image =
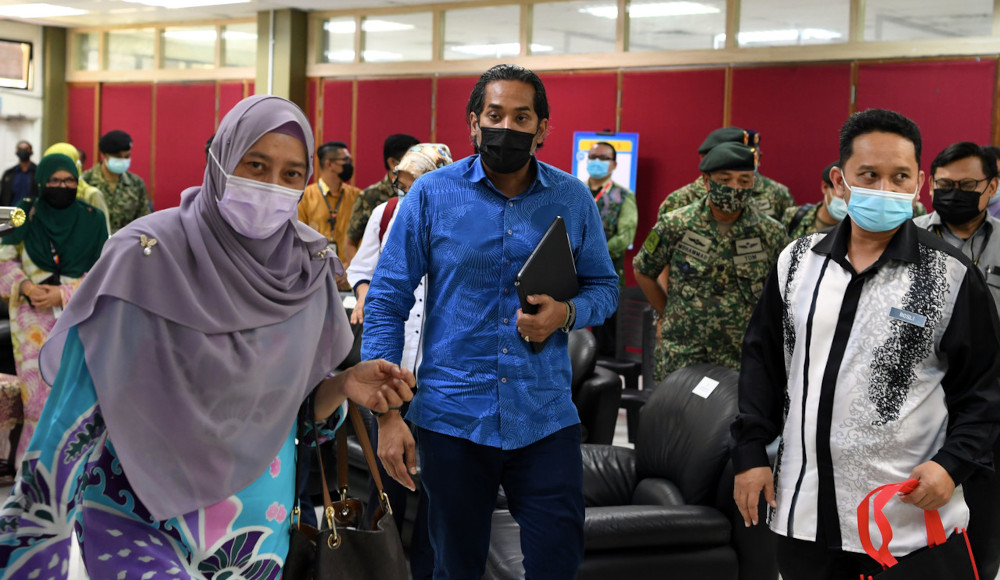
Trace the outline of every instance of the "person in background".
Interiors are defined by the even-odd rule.
[[[758,173],[750,203],[760,212],[776,220],[780,219],[786,209],[795,205],[794,199],[790,194],[787,186]],[[760,136],[758,132],[731,126],[712,131],[698,148],[699,159],[703,159],[712,148],[723,143],[732,142],[754,147],[761,157],[759,146]],[[704,182],[701,178],[671,193],[663,200],[658,211],[658,216],[700,200],[708,193]]]
[[[0,239],[0,295],[9,301],[11,332],[18,377],[21,381],[24,421],[16,454],[18,464],[24,455],[34,433],[50,390],[39,371],[39,351],[84,276],[98,260],[108,235],[106,220],[102,212],[77,199],[79,169],[73,159],[60,153],[51,153],[43,157],[35,173],[37,185],[41,193],[38,198],[26,198],[17,204],[29,216],[25,223]]]
[[[1000,218],[1000,190],[989,201],[988,210],[991,216]],[[1000,147],[991,145],[983,146],[983,147],[986,152],[992,155],[996,162],[996,164],[999,172],[1000,170]]]
[[[317,182],[307,187],[301,200],[298,205],[298,219],[327,238],[329,243],[343,264],[349,265],[350,261],[346,248],[347,230],[351,220],[351,214],[354,203],[362,190],[348,183],[354,172],[351,154],[345,143],[338,141],[330,141],[319,147],[316,154],[319,165]],[[338,288],[343,292],[351,289],[345,277],[338,274]]]
[[[99,189],[104,195],[108,210],[108,216],[113,234],[134,220],[152,212],[152,205],[143,179],[129,170],[132,152],[133,142],[128,133],[120,130],[112,130],[99,139],[100,164],[84,172],[81,177],[89,184]]]
[[[26,197],[35,197],[37,193],[37,186],[34,178],[36,166],[31,160],[33,152],[31,143],[25,141],[18,141],[16,148],[16,155],[19,162],[5,171],[0,179],[0,206],[13,206]]]
[[[995,199],[998,186],[997,164],[990,152],[974,143],[960,142],[947,147],[931,163],[932,203],[935,212],[913,219],[917,226],[926,229],[953,246],[960,249],[983,273],[996,306],[1000,306],[1000,221],[987,212],[989,200]],[[981,578],[992,579],[996,577],[1000,564],[1000,475],[996,471],[980,470],[969,476],[963,486],[970,513],[969,536]],[[1000,458],[1000,444],[994,444],[994,463]]]
[[[367,187],[358,197],[351,212],[351,222],[347,234],[347,254],[351,260],[360,246],[364,232],[375,207],[386,202],[398,194],[393,184],[396,178],[394,172],[395,168],[408,150],[419,143],[418,139],[410,135],[404,134],[393,134],[386,138],[383,145],[383,158],[386,174],[384,178],[378,182]]]
[[[399,195],[376,207],[371,215],[359,248],[346,274],[358,299],[351,316],[351,324],[363,323],[365,296],[398,211],[400,202],[418,177],[452,163],[450,149],[444,144],[425,143],[414,146],[404,155],[393,171],[396,176],[394,186]],[[410,551],[411,573],[413,580],[430,579],[433,575],[433,550],[429,541],[427,525],[427,495],[421,486]],[[416,372],[421,359],[421,342],[426,301],[426,276],[414,292],[415,301],[404,326],[404,345],[400,366]],[[400,483],[388,476],[381,461],[377,460],[386,492],[389,496],[398,529],[402,530],[406,509],[407,491]],[[369,506],[378,506],[377,490],[370,480]],[[369,427],[372,444],[377,448],[378,435],[376,423],[372,422]],[[408,405],[404,405],[401,414],[405,415]]]
[[[0,512],[0,568],[8,578],[27,578],[40,568],[59,576],[51,562],[66,562],[75,537],[79,542],[88,577],[279,578],[289,550],[290,515],[295,505],[296,438],[309,446],[315,429],[327,438],[343,419],[345,398],[382,412],[409,400],[414,375],[385,361],[370,361],[333,376],[329,375],[351,346],[351,335],[333,274],[341,266],[323,237],[295,219],[297,203],[311,173],[312,130],[303,112],[288,100],[259,94],[237,103],[221,121],[202,185],[184,190],[180,205],[137,220],[111,238],[102,256],[78,289],[40,354],[40,370],[53,389],[11,495]]]
[[[536,74],[517,65],[501,64],[486,71],[475,84],[464,112],[477,154],[420,177],[402,202],[366,298],[362,358],[401,359],[404,342],[404,327],[414,302],[414,292],[423,276],[428,276],[420,386],[405,418],[418,427],[422,482],[429,500],[428,518],[436,578],[481,578],[485,571],[493,510],[501,483],[520,529],[527,578],[574,579],[583,558],[584,511],[580,420],[571,396],[568,331],[602,322],[615,310],[618,280],[610,260],[597,207],[585,185],[575,177],[537,160],[534,153],[548,133],[549,108],[543,83]],[[564,219],[577,270],[579,293],[569,301],[557,301],[547,295],[529,295],[526,301],[539,307],[531,316],[521,311],[515,276],[557,216]],[[415,471],[414,436],[399,413],[394,410],[379,417],[379,455],[389,475],[412,490]],[[529,342],[547,340],[538,354]]]
[[[963,486],[975,472],[991,468],[991,454],[1000,426],[1000,357],[1000,325],[991,296],[979,271],[959,249],[912,222],[913,201],[925,178],[920,168],[921,136],[915,122],[893,111],[870,109],[850,116],[840,131],[840,164],[831,171],[832,181],[848,202],[848,217],[834,229],[799,238],[783,250],[764,287],[745,337],[739,385],[739,414],[733,424],[734,499],[747,526],[760,524],[759,503],[762,492],[769,507],[766,522],[776,534],[778,570],[785,580],[849,580],[883,571],[864,551],[858,531],[857,505],[876,487],[915,478],[917,488],[890,501],[883,510],[893,528],[892,555],[902,559],[928,545],[923,510],[938,510],[946,531],[967,527],[970,513]],[[780,434],[781,442],[773,471],[765,448]]]
[[[821,174],[821,188],[823,195],[823,202],[816,204],[808,204],[786,208],[781,220],[786,227],[790,239],[794,239],[832,227],[840,223],[847,214],[847,204],[834,187],[829,175],[831,170],[838,162],[833,162],[824,168]]]
[[[625,288],[625,277],[624,262],[626,252],[633,242],[637,228],[637,206],[634,193],[625,187],[613,181],[612,176],[617,165],[615,148],[608,142],[597,142],[590,148],[586,167],[589,176],[587,183],[600,212],[609,253],[619,278],[618,282],[619,290]],[[613,313],[604,323],[590,328],[598,342],[599,353],[606,356],[614,356],[616,351],[616,313]]]
[[[77,188],[77,198],[102,212],[107,223],[107,231],[111,232],[110,222],[108,216],[108,210],[103,193],[97,188],[90,185],[81,177],[78,181]],[[61,153],[71,158],[75,163],[79,171],[82,171],[82,163],[80,159],[80,153],[78,149],[69,143],[57,143],[47,148],[44,154]]]
[[[782,225],[760,212],[749,203],[755,182],[757,157],[755,148],[732,142],[717,145],[706,154],[699,165],[708,194],[692,204],[660,216],[633,260],[635,278],[660,320],[659,339],[656,349],[654,378],[658,382],[676,369],[700,363],[711,363],[739,371],[742,338],[768,273],[788,240]],[[656,278],[662,273],[668,278],[665,287]]]

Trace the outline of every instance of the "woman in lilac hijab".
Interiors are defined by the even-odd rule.
[[[243,100],[224,118],[213,142],[202,186],[184,191],[181,206],[137,220],[111,238],[54,329],[40,356],[41,373],[53,388],[11,493],[0,514],[0,577],[66,577],[74,527],[89,576],[100,578],[216,578],[223,570],[238,578],[278,578],[288,549],[289,514],[295,504],[295,439],[307,441],[315,423],[326,436],[343,421],[346,397],[380,412],[412,398],[413,373],[384,361],[367,361],[333,377],[327,377],[351,348],[352,338],[335,280],[344,270],[324,238],[296,221],[297,202],[311,174],[312,131],[300,108],[279,97],[257,96]]]

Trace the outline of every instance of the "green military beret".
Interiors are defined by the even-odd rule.
[[[705,156],[699,166],[699,170],[705,173],[724,170],[743,171],[751,171],[756,169],[758,161],[758,151],[756,147],[749,147],[739,143],[727,142],[712,148]]]
[[[705,155],[713,148],[723,143],[739,143],[748,146],[755,146],[759,144],[759,133],[733,126],[718,129],[710,133],[701,145],[698,150],[699,155]]]

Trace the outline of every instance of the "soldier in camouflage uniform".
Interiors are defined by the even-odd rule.
[[[775,219],[780,219],[786,208],[796,205],[786,186],[763,175],[758,174],[754,185],[753,194],[749,203],[755,206],[757,210]],[[697,151],[702,159],[714,147],[722,143],[735,142],[757,148],[759,141],[759,133],[735,127],[725,127],[714,131],[708,135]],[[667,195],[659,209],[658,218],[668,212],[690,204],[704,197],[708,193],[703,181],[699,179]]]
[[[659,217],[633,262],[637,281],[660,318],[660,338],[656,352],[655,378],[658,382],[675,369],[703,362],[739,369],[742,338],[766,277],[788,240],[781,224],[760,212],[749,203],[757,165],[755,149],[738,143],[726,143],[713,148],[699,164],[709,193],[699,201]],[[667,273],[666,292],[655,279],[662,271]]]
[[[359,247],[368,222],[375,208],[395,196],[397,192],[393,184],[394,178],[393,171],[407,151],[420,143],[415,137],[405,134],[393,134],[386,138],[383,147],[383,160],[387,173],[383,179],[365,189],[355,200],[352,208],[350,224],[348,228],[345,249],[349,262],[353,257]]]
[[[132,146],[132,138],[126,133],[119,130],[113,130],[101,137],[99,141],[99,148],[101,155],[101,163],[80,175],[82,180],[104,193],[112,234],[134,220],[152,212],[151,204],[145,184],[142,178],[128,171]]]
[[[610,255],[619,277],[619,289],[624,288],[624,259],[626,251],[633,242],[637,227],[637,206],[634,193],[627,188],[613,181],[612,174],[616,166],[616,151],[610,143],[598,142],[591,147],[588,157],[587,169],[590,176],[587,182],[600,212]]]

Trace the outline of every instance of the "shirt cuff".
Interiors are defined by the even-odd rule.
[[[770,467],[770,460],[766,448],[766,444],[759,442],[751,442],[734,447],[731,454],[733,464],[735,473],[739,473],[752,468],[761,467]]]
[[[946,470],[956,486],[962,483],[977,470],[980,466],[975,463],[960,459],[949,453],[944,451],[939,451],[931,460],[939,464]]]

